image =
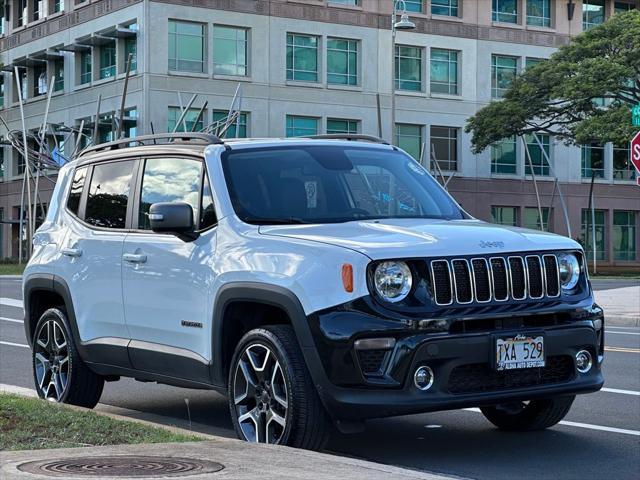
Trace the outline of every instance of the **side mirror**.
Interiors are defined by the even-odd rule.
[[[152,231],[159,233],[172,233],[190,240],[197,238],[194,228],[193,209],[189,204],[180,202],[164,202],[151,205],[148,215]]]

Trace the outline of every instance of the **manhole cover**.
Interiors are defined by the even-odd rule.
[[[33,461],[19,465],[18,469],[24,472],[55,477],[73,478],[92,477],[130,477],[137,478],[160,477],[176,477],[218,472],[225,467],[221,464],[215,462],[184,458],[145,456],[114,456],[110,457],[94,457],[63,459],[54,461],[48,460]]]

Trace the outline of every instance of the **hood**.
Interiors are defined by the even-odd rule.
[[[511,252],[518,252],[569,249],[581,249],[580,245],[569,238],[550,233],[514,227],[495,225],[476,220],[389,219],[357,221],[335,224],[261,226],[259,232],[264,235],[287,237],[344,247],[364,254],[374,260],[389,258],[434,257],[445,256],[499,254]]]

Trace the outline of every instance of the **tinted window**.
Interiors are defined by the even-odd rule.
[[[93,170],[85,214],[85,221],[96,226],[108,228],[125,228],[127,205],[129,199],[131,178],[134,164],[133,160],[113,163],[96,165]]]
[[[68,210],[78,216],[80,202],[86,178],[87,171],[87,167],[76,169],[73,179],[67,204]]]
[[[196,160],[173,158],[155,158],[146,160],[142,184],[139,212],[138,229],[150,230],[150,223],[148,217],[149,208],[152,204],[162,202],[183,202],[191,205],[194,215],[194,222],[199,216],[199,195],[201,183],[201,173],[202,163]]]
[[[370,148],[352,148],[321,146],[267,148],[226,152],[223,157],[225,176],[234,209],[242,221],[259,224],[280,223],[330,223],[369,219],[407,218],[454,219],[464,218],[460,208],[419,164],[402,152]]]
[[[199,229],[202,230],[207,228],[217,223],[217,219],[215,211],[211,188],[207,173],[205,173],[203,181],[203,188],[200,220]]]

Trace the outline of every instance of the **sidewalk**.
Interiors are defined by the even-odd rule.
[[[630,326],[640,327],[640,286],[632,286],[605,290],[596,290],[594,293],[596,301],[605,311],[605,325]]]

